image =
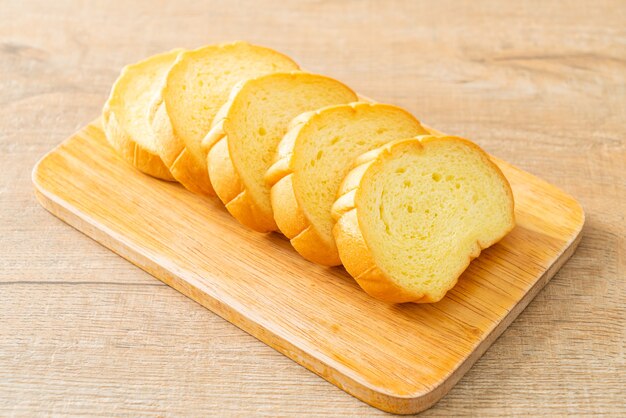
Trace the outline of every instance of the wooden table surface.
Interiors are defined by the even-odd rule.
[[[243,39],[273,47],[294,57],[304,68],[337,77],[365,95],[406,107],[424,121],[444,131],[472,138],[488,151],[566,190],[581,202],[588,216],[579,250],[455,388],[424,416],[465,415],[626,415],[626,3],[619,1],[585,2],[433,2],[237,1],[228,3],[189,1],[167,3],[119,1],[75,2],[0,2],[0,362],[0,415],[159,415],[377,416],[385,414],[361,403],[56,219],[35,202],[30,177],[31,168],[43,154],[97,115],[121,66],[165,49]]]

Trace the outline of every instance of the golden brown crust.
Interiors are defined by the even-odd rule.
[[[494,168],[507,187],[507,193],[513,202],[513,196],[512,191],[508,182],[501,171],[482,149],[470,141],[454,137],[425,135],[415,138],[393,141],[378,149],[364,155],[358,160],[359,164],[354,167],[344,181],[340,189],[339,197],[333,206],[333,216],[336,221],[333,232],[341,260],[347,270],[367,293],[380,300],[392,303],[412,302],[417,303],[432,303],[441,300],[449,290],[455,286],[460,275],[466,269],[470,262],[480,254],[481,250],[495,244],[499,239],[490,242],[482,241],[477,242],[465,265],[458,271],[457,278],[440,294],[432,294],[414,293],[400,286],[378,267],[362,234],[358,218],[358,209],[356,202],[360,182],[372,165],[381,161],[377,158],[384,153],[391,153],[394,147],[411,145],[418,146],[435,141],[461,141],[480,152],[485,162]],[[515,227],[514,221],[503,236]],[[514,220],[513,204],[511,216]]]
[[[116,107],[121,99],[119,95],[119,89],[124,88],[123,83],[128,83],[129,81],[126,77],[132,72],[137,70],[147,63],[153,60],[160,60],[173,53],[179,53],[183,51],[182,49],[176,49],[169,52],[153,56],[146,59],[135,64],[130,65],[123,68],[120,75],[112,87],[110,95],[103,108],[103,114],[102,123],[106,138],[113,148],[128,162],[144,173],[163,180],[172,181],[176,181],[162,160],[159,155],[147,149],[134,140],[127,130],[122,126],[116,114],[112,109]]]
[[[303,231],[310,225],[297,201],[293,192],[292,178],[292,174],[289,174],[280,179],[272,186],[271,193],[271,201],[274,212],[275,220],[279,229],[287,238],[291,239],[295,237]]]
[[[210,150],[207,159],[210,163],[208,166],[209,175],[215,192],[225,205],[237,197],[243,190],[243,184],[241,184],[239,176],[236,175],[234,167],[228,155],[227,142],[222,137]],[[221,181],[227,179],[232,181]]]
[[[271,192],[271,200],[274,211],[274,218],[279,229],[286,237],[290,239],[292,245],[303,257],[310,261],[323,265],[331,266],[340,264],[339,256],[337,252],[329,249],[329,246],[322,245],[323,239],[307,219],[297,201],[293,190],[292,179],[292,174],[290,173],[276,182],[272,187]]]
[[[111,111],[107,101],[104,107],[102,120],[103,128],[106,137],[111,146],[117,151],[120,156],[139,170],[144,173],[163,180],[172,181],[176,181],[162,160],[159,155],[154,154],[143,147],[135,141],[121,125],[117,119],[115,113]]]
[[[273,218],[268,219],[264,219],[261,215],[254,202],[242,183],[239,175],[233,165],[228,148],[227,137],[224,135],[213,144],[210,148],[207,159],[209,176],[216,193],[231,215],[244,225],[258,232],[266,232],[275,231],[277,228]]]
[[[316,112],[307,112],[295,118],[292,122],[289,130],[279,144],[277,155],[277,161],[268,169],[266,180],[271,189],[271,199],[274,216],[278,228],[291,242],[296,251],[308,260],[326,266],[335,266],[341,264],[335,245],[326,245],[323,238],[305,216],[294,192],[292,180],[293,174],[293,168],[291,164],[291,157],[294,144],[299,132]]]
[[[335,225],[333,231],[345,268],[355,279],[361,288],[371,296],[383,301],[393,303],[399,303],[420,300],[423,295],[411,293],[397,285],[392,281],[376,266],[375,262],[358,226],[357,212],[354,208],[342,215]]]
[[[196,161],[192,154],[188,151],[183,140],[178,137],[175,133],[167,110],[167,106],[163,98],[163,93],[167,88],[167,77],[163,86],[153,104],[150,113],[150,120],[152,128],[155,134],[156,145],[161,158],[171,173],[173,177],[189,190],[195,193],[212,196],[216,194],[215,193],[209,179],[208,172],[203,162]],[[178,58],[174,65],[180,61],[182,54]]]

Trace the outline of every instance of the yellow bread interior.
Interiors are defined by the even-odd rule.
[[[499,169],[478,146],[462,138],[424,136],[417,139],[394,141],[360,160],[370,160],[357,167],[347,176],[334,209],[334,215],[341,224],[341,217],[349,217],[351,209],[355,209],[358,228],[371,258],[371,266],[363,265],[363,254],[355,254],[356,243],[349,238],[337,236],[340,256],[346,268],[369,293],[376,297],[392,302],[416,301],[433,302],[440,300],[454,285],[471,260],[479,255],[481,250],[497,242],[514,227],[514,203],[510,185]],[[336,234],[351,230],[344,225],[335,229]]]
[[[123,68],[112,89],[103,111],[103,124],[107,138],[113,147],[139,169],[151,175],[169,180],[173,179],[158,155],[154,133],[150,125],[148,115],[152,101],[168,71],[182,51],[178,49],[150,57],[135,64],[129,65]],[[137,153],[151,154],[151,158],[143,158]]]
[[[241,42],[208,46],[192,51],[183,52],[169,72],[160,96],[156,101],[164,103],[174,136],[181,141],[193,160],[194,165],[206,168],[206,155],[202,149],[201,142],[209,130],[216,113],[227,100],[231,90],[239,81],[274,72],[281,72],[298,70],[298,65],[288,57],[270,49]]]
[[[274,159],[278,144],[287,131],[290,121],[301,113],[334,104],[349,103],[357,100],[357,95],[349,88],[340,82],[325,76],[301,72],[275,73],[248,80],[234,88],[230,98],[214,121],[212,129],[205,140],[204,146],[211,148],[217,140],[226,140],[228,145],[228,155],[234,167],[235,174],[239,179],[230,178],[229,172],[212,170],[212,158],[218,161],[222,158],[220,147],[209,152],[208,162],[211,180],[218,195],[227,206],[232,200],[241,195],[232,193],[232,188],[240,183],[243,187],[239,192],[248,194],[249,204],[254,207],[254,219],[248,219],[247,211],[239,221],[261,232],[276,230],[270,198],[270,188],[265,181],[264,176]],[[236,218],[240,212],[231,211]]]
[[[331,215],[331,210],[343,179],[358,156],[393,140],[427,133],[416,118],[406,111],[398,107],[385,104],[353,103],[352,104],[332,106],[321,109],[304,117],[294,128],[295,132],[289,132],[279,146],[279,160],[274,166],[285,165],[280,159],[288,159],[289,169],[293,174],[292,183],[295,197],[307,220],[318,233],[322,245],[336,252],[332,229],[334,222]],[[272,177],[271,169],[267,177]],[[281,222],[277,219],[279,226]]]

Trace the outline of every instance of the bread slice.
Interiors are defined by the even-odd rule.
[[[170,172],[161,159],[156,148],[155,137],[150,125],[148,117],[150,107],[154,96],[161,85],[163,79],[182,50],[178,49],[150,57],[135,64],[129,65],[123,68],[120,75],[114,84],[109,97],[104,106],[102,122],[104,131],[109,143],[124,159],[146,174],[165,180],[174,180]]]
[[[294,120],[292,128],[281,141],[278,148],[278,160],[267,172],[266,179],[271,187],[271,197],[275,220],[281,232],[287,236],[296,250],[306,259],[321,264],[331,266],[341,264],[332,233],[333,222],[331,210],[342,181],[357,157],[363,153],[379,147],[392,140],[420,135],[427,133],[416,118],[401,108],[384,104],[352,103],[353,104],[331,106],[300,116]]]
[[[270,49],[241,42],[208,46],[192,51],[181,53],[169,72],[158,95],[153,103],[151,115],[153,128],[156,135],[159,154],[174,177],[189,190],[201,194],[212,195],[214,192],[209,180],[206,163],[206,155],[202,149],[201,143],[207,133],[216,114],[220,108],[227,100],[230,92],[236,83],[242,80],[270,73],[298,70],[298,65],[288,57]]]
[[[453,137],[424,136],[424,137],[395,141],[365,155],[357,160],[357,165],[346,177],[341,187],[340,195],[333,207],[333,217],[337,222],[333,230],[341,259],[346,269],[368,294],[387,302],[414,302],[423,303],[439,301],[456,283],[461,274],[481,251],[503,238],[515,225],[513,195],[509,184],[500,170],[478,146],[469,141]]]
[[[264,177],[274,158],[278,144],[286,132],[291,120],[302,113],[330,105],[357,101],[357,95],[349,88],[340,82],[325,76],[301,72],[287,73],[274,73],[245,81],[234,88],[229,100],[214,120],[213,125],[203,144],[208,150],[208,167],[210,180],[217,194],[231,214],[243,224],[259,232],[268,232],[277,230],[271,205],[270,192]]]

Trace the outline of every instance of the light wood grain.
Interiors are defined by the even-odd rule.
[[[379,409],[400,414],[417,413],[432,406],[451,388],[536,295],[577,248],[584,221],[583,209],[571,196],[537,178],[495,159],[511,184],[516,204],[516,227],[504,239],[481,254],[462,275],[458,283],[440,303],[421,305],[412,304],[394,305],[379,302],[362,292],[342,268],[326,268],[304,261],[279,234],[259,234],[245,229],[229,216],[216,199],[211,200],[190,193],[177,184],[157,180],[142,174],[122,160],[107,143],[99,120],[88,125],[45,156],[33,169],[33,181],[39,201],[50,212],[202,305],[356,397]]]
[[[307,68],[339,78],[361,93],[405,107],[444,131],[472,138],[486,150],[560,187],[581,202],[588,216],[580,245],[574,256],[455,387],[423,416],[590,415],[619,416],[626,415],[626,183],[623,171],[626,164],[626,10],[622,1],[568,2],[435,1],[431,2],[318,1],[308,2],[263,1],[207,2],[182,0],[169,4],[151,1],[30,1],[0,2],[0,202],[0,414],[28,416],[45,414],[120,416],[156,415],[285,416],[379,416],[384,414],[355,399],[160,282],[44,211],[33,197],[30,175],[33,165],[45,153],[98,114],[122,65],[176,46],[189,47],[233,39],[246,39],[287,52]]]

